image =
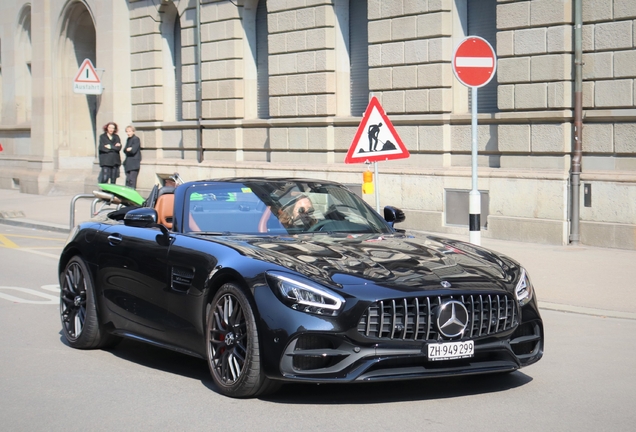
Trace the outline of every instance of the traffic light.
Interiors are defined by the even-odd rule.
[[[363,173],[363,181],[362,190],[363,194],[373,194],[374,192],[373,173],[369,170],[368,170]]]

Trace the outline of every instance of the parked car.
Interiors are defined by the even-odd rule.
[[[78,225],[72,232],[59,260],[61,292],[60,312],[63,334],[71,347],[83,349],[110,347],[125,337],[206,359],[218,392],[231,397],[252,397],[275,391],[284,381],[322,383],[400,380],[513,371],[538,361],[543,355],[544,330],[533,286],[525,269],[513,259],[478,246],[437,236],[415,237],[393,227],[406,218],[397,207],[384,207],[384,218],[346,187],[330,181],[301,179],[233,178],[185,183],[159,192],[151,207],[128,208]]]

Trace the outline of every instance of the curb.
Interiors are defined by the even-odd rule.
[[[605,318],[615,318],[636,320],[636,313],[599,309],[552,303],[538,301],[539,309],[578,314],[595,316]]]
[[[62,233],[68,233],[72,230],[66,226],[57,224],[48,224],[43,222],[35,221],[27,219],[10,219],[0,218],[0,224],[16,226],[27,228],[31,228]]]

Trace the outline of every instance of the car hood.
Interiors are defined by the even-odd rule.
[[[243,254],[259,260],[274,263],[322,283],[339,287],[373,284],[405,291],[420,291],[424,289],[440,289],[444,280],[457,290],[494,289],[510,290],[510,284],[514,281],[518,265],[508,258],[464,242],[433,236],[420,238],[396,235],[385,236],[375,235],[308,235],[304,236],[225,238],[231,245]]]

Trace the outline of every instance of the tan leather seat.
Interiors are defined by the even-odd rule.
[[[168,193],[159,196],[155,205],[155,210],[157,211],[158,219],[158,223],[163,224],[167,229],[172,229],[173,222],[174,202],[174,194]]]

